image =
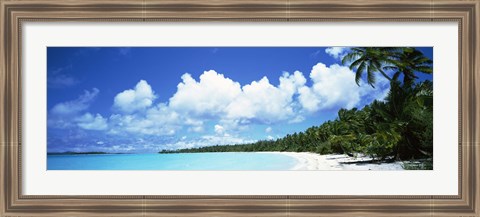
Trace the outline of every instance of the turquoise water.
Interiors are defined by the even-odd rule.
[[[280,154],[266,153],[247,153],[226,152],[222,153],[192,153],[170,154],[110,154],[88,155],[47,155],[47,170],[288,170],[294,167],[298,163],[295,158]]]

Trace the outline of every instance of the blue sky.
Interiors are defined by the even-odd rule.
[[[101,151],[118,153],[133,152],[143,153],[171,149],[196,147],[208,145],[241,143],[282,137],[287,134],[302,131],[313,125],[321,125],[324,121],[335,119],[339,108],[362,107],[376,99],[383,99],[389,88],[387,80],[378,75],[376,89],[362,82],[359,87],[354,81],[354,73],[339,61],[349,48],[336,47],[167,47],[48,47],[47,52],[47,105],[48,109],[47,144],[49,152],[80,151]],[[418,48],[427,56],[432,58],[433,48]],[[421,75],[419,80],[432,80],[432,75]]]

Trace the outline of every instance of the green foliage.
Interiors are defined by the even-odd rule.
[[[415,72],[419,72],[429,74],[433,74],[432,62],[429,58],[425,57],[422,52],[414,48],[408,47],[355,47],[350,49],[349,53],[345,55],[341,62],[344,64],[349,64],[350,69],[356,69],[356,73],[355,80],[358,85],[364,72],[366,72],[367,83],[373,87],[376,80],[374,75],[378,72],[390,81],[396,81],[403,74],[403,85],[410,88],[414,83],[414,79],[418,78],[415,74]],[[392,78],[384,71],[394,71]]]
[[[355,152],[357,148],[356,145],[356,139],[354,135],[350,134],[346,135],[331,135],[328,141],[330,144],[332,149],[335,150],[340,153],[345,153],[351,155]]]
[[[381,73],[383,76],[389,80],[391,79],[384,71],[382,66],[386,63],[392,63],[393,59],[390,57],[392,53],[396,52],[402,48],[388,47],[356,47],[351,49],[351,51],[342,59],[342,63],[345,64],[349,63],[352,70],[356,69],[356,75],[355,80],[358,85],[364,72],[368,73],[367,74],[367,83],[373,87],[376,81],[375,74],[377,72]]]
[[[370,156],[375,159],[379,159],[384,160],[392,154],[400,141],[401,135],[397,132],[392,129],[384,131],[378,131],[372,135],[368,135],[365,145],[364,153]]]

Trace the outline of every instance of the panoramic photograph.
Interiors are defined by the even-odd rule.
[[[134,170],[191,171],[339,171],[433,170],[433,47],[47,47],[47,170]]]

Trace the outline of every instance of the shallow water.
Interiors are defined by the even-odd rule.
[[[299,162],[293,157],[287,156],[282,154],[268,153],[222,152],[224,153],[192,153],[170,154],[109,154],[87,155],[47,155],[47,170],[288,170],[293,168]]]

